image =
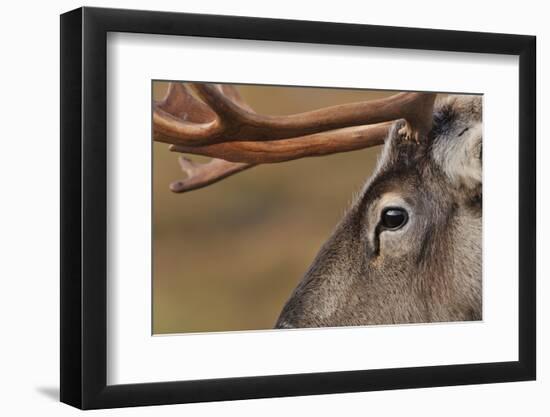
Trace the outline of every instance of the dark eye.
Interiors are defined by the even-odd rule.
[[[381,222],[382,226],[387,229],[394,230],[398,229],[402,227],[407,223],[408,219],[408,213],[404,209],[400,208],[386,208],[382,213]]]

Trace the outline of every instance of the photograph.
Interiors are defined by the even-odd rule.
[[[154,335],[212,332],[254,331],[483,321],[482,180],[483,95],[476,92],[437,92],[222,83],[180,80],[152,80],[152,327]]]
[[[436,19],[414,6],[400,15],[352,12],[347,17],[305,6],[294,15],[260,13],[221,2],[209,10],[159,10],[84,6],[63,10],[56,40],[60,107],[18,105],[17,131],[34,117],[45,119],[61,133],[55,159],[26,145],[26,155],[58,164],[59,258],[45,252],[52,242],[27,252],[20,265],[37,265],[36,275],[42,283],[44,259],[59,264],[59,284],[54,295],[37,286],[28,301],[28,280],[8,280],[22,283],[22,290],[7,293],[20,304],[39,306],[35,298],[59,301],[54,325],[45,326],[47,309],[29,309],[28,322],[21,321],[22,306],[10,307],[27,339],[15,338],[19,350],[53,335],[50,353],[36,356],[32,375],[15,367],[16,377],[35,382],[40,374],[57,381],[60,402],[82,410],[131,407],[139,413],[159,404],[171,415],[194,403],[219,402],[224,416],[230,403],[264,415],[266,401],[240,401],[268,399],[273,415],[326,411],[322,398],[340,402],[333,410],[366,409],[376,413],[438,415],[451,403],[457,415],[494,414],[495,406],[506,413],[536,415],[544,387],[537,379],[537,342],[546,335],[537,330],[538,202],[537,153],[538,50],[543,23],[518,9],[487,20],[494,10],[480,5],[459,8]],[[39,163],[17,162],[28,174],[28,181],[7,175],[28,200],[13,199],[19,210],[33,209],[23,222],[31,232],[48,188],[36,181]],[[21,222],[13,221],[15,236],[27,248],[35,241],[21,236]],[[7,135],[20,149],[6,160],[16,161],[21,149],[20,133]],[[45,397],[54,385],[45,379],[38,396]],[[21,90],[7,96],[29,101]],[[275,406],[289,400],[287,411]],[[42,143],[42,135],[25,139]],[[46,92],[56,83],[41,83]],[[348,402],[363,395],[365,403]],[[11,80],[31,78],[15,73]]]

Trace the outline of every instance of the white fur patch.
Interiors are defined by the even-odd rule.
[[[480,186],[482,179],[482,164],[480,154],[482,143],[482,125],[479,121],[472,125],[460,136],[454,132],[454,137],[438,141],[434,147],[432,153],[434,160],[440,165],[451,181],[458,186],[461,185],[471,189]]]

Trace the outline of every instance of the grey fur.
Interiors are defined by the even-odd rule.
[[[433,127],[429,140],[416,143],[404,140],[398,132],[402,122],[395,123],[385,144],[377,169],[319,253],[284,307],[276,324],[277,328],[292,328],[478,320],[482,319],[482,167],[481,163],[482,131],[481,96],[451,96],[436,102]],[[403,228],[395,231],[384,230],[378,225],[382,209],[389,206],[405,207],[410,218]]]

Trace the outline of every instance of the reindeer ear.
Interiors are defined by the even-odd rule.
[[[450,181],[458,187],[472,191],[476,194],[481,191],[482,175],[482,124],[479,122],[475,122],[468,126],[463,128],[446,138],[445,143],[440,143],[434,149],[434,157],[448,177]]]

